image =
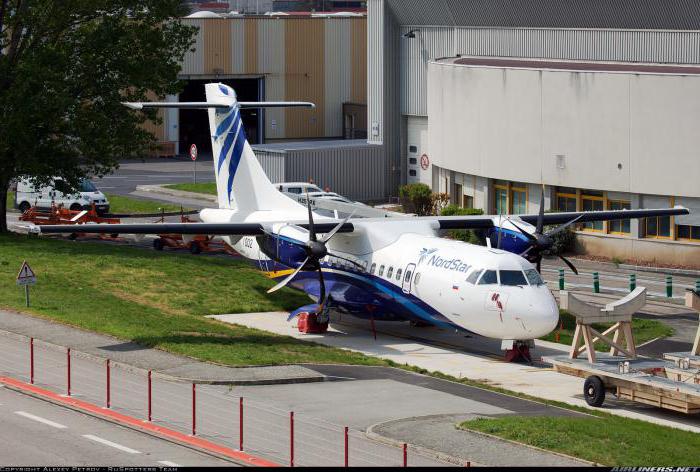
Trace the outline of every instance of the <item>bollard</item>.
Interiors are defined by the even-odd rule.
[[[147,407],[148,413],[148,421],[151,422],[152,420],[152,373],[149,369],[148,374],[148,403]]]
[[[30,383],[34,385],[34,339],[30,337]]]
[[[636,274],[630,274],[629,277],[629,288],[630,292],[634,291],[636,288]]]
[[[666,275],[666,296],[670,298],[670,297],[674,296],[673,295],[672,276],[670,275]]]
[[[110,409],[111,405],[111,394],[110,389],[111,391],[110,366],[110,361],[108,358],[106,361],[106,408]]]
[[[196,436],[196,384],[192,382],[192,436]]]
[[[564,290],[565,288],[564,270],[565,269],[561,268],[559,270],[559,290]]]
[[[71,396],[71,363],[70,348],[67,348],[67,396]]]
[[[700,294],[700,279],[697,279],[695,283],[695,292],[699,294]]]
[[[345,467],[349,467],[349,428],[346,426],[344,429],[344,465]]]
[[[239,450],[243,452],[243,397],[240,397],[239,400]]]
[[[290,467],[294,467],[294,411],[290,412]]]
[[[596,293],[600,293],[599,273],[597,272],[593,272],[593,292]]]
[[[407,467],[408,466],[407,453],[407,444],[405,443],[403,443],[403,467]]]

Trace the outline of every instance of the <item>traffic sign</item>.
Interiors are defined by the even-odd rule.
[[[429,167],[429,159],[427,155],[428,154],[423,154],[420,159],[420,163],[421,167],[423,170],[427,170]]]
[[[193,161],[196,161],[197,157],[197,153],[198,153],[196,144],[192,144],[190,148],[190,156]]]
[[[21,267],[16,280],[18,285],[23,286],[32,285],[36,284],[36,275],[26,261],[24,261]]]

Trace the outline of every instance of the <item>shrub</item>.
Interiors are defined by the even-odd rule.
[[[483,230],[450,230],[448,233],[448,237],[473,244],[484,245],[485,243],[485,235]],[[463,208],[453,204],[451,204],[444,207],[440,212],[441,216],[473,215],[481,215],[484,213],[482,209],[468,208]]]
[[[428,185],[420,183],[403,185],[399,190],[400,201],[404,212],[409,213],[413,213],[420,216],[424,216],[431,215],[433,206],[432,191]]]

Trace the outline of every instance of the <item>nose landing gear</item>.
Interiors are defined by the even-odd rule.
[[[532,363],[532,359],[530,353],[530,347],[535,344],[530,340],[525,341],[515,340],[513,341],[504,341],[502,348],[505,352],[504,358],[506,362],[516,362],[523,361],[528,363]],[[506,344],[510,344],[510,347]]]

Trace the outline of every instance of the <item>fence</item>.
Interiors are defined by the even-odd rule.
[[[368,439],[363,432],[290,411],[250,398],[236,395],[230,386],[186,383],[163,377],[155,373],[22,336],[3,332],[0,338],[0,370],[3,374],[134,417],[184,433],[203,438],[223,446],[244,451],[282,465],[299,466],[439,466],[451,465],[417,453],[407,446],[395,447]]]
[[[651,298],[680,301],[684,300],[684,291],[691,289],[700,291],[700,281],[686,277],[665,274],[661,280],[632,273],[628,274],[618,273],[614,274],[606,273],[580,271],[578,275],[569,274],[565,276],[564,269],[542,268],[542,274],[552,285],[560,290],[566,289],[577,289],[600,293],[609,292],[626,294],[632,291],[639,285],[648,288],[647,296]]]

